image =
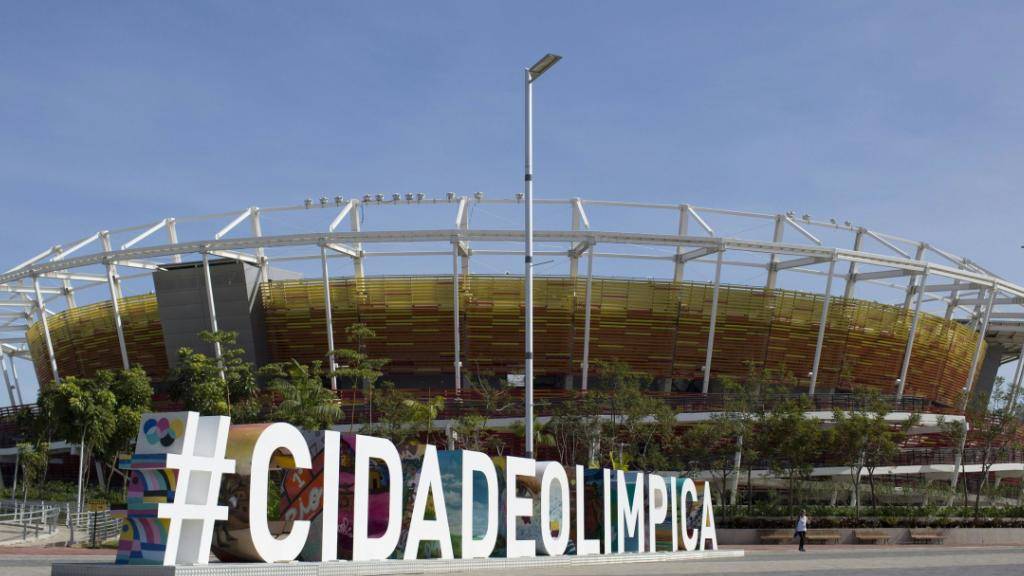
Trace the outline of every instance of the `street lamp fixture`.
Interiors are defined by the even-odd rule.
[[[558,55],[549,53],[536,62],[535,64],[528,69],[530,81],[537,79],[561,59],[562,57]]]

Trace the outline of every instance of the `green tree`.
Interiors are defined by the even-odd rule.
[[[605,438],[611,441],[610,452],[616,451],[629,457],[629,461],[640,470],[648,471],[668,465],[670,452],[664,445],[664,440],[673,436],[676,415],[669,405],[659,398],[650,394],[651,376],[645,373],[632,370],[624,361],[595,361],[597,390],[609,417],[605,427]]]
[[[373,402],[377,415],[377,419],[375,423],[367,425],[366,429],[379,436],[387,438],[397,445],[407,442],[413,431],[414,417],[408,403],[410,398],[408,394],[396,388],[393,383],[386,381],[380,385],[378,392],[373,397]]]
[[[822,435],[818,421],[806,417],[805,413],[810,407],[808,399],[803,396],[783,400],[775,403],[768,409],[759,425],[759,450],[767,459],[773,473],[787,480],[789,491],[789,507],[791,513],[795,500],[800,501],[802,497],[800,490],[812,471],[814,463],[820,452]]]
[[[559,461],[568,464],[576,464],[591,465],[600,452],[598,448],[601,436],[601,395],[597,393],[576,393],[553,407],[551,419],[544,428],[554,439],[554,444],[559,454]]]
[[[49,446],[45,441],[39,444],[29,442],[20,442],[16,445],[19,465],[21,472],[21,477],[23,492],[23,502],[27,501],[30,490],[36,487],[47,466]],[[12,498],[17,496],[12,493]]]
[[[268,389],[274,396],[276,404],[270,416],[275,420],[287,422],[310,431],[318,431],[328,429],[342,419],[342,412],[337,396],[323,385],[324,376],[321,363],[317,361],[310,366],[301,365],[296,360],[290,362],[269,364],[260,369],[260,374],[266,378]]]
[[[210,344],[219,343],[222,349],[221,358],[212,358],[185,346],[178,351],[178,364],[172,372],[169,392],[172,399],[182,402],[186,410],[195,411],[205,415],[229,415],[235,423],[255,422],[261,412],[254,366],[245,360],[245,351],[236,344],[236,333],[228,331],[213,332],[205,331],[200,333],[200,338]]]
[[[150,410],[153,390],[149,377],[141,367],[136,366],[126,370],[116,371],[102,370],[97,372],[94,378],[98,387],[110,389],[116,400],[114,411],[114,427],[108,439],[104,443],[96,445],[96,454],[108,465],[109,471],[104,480],[104,488],[108,491],[114,474],[126,476],[124,471],[119,470],[117,463],[121,453],[129,450],[137,435],[141,422],[142,414]]]
[[[390,361],[386,359],[372,359],[365,353],[366,341],[376,337],[376,332],[362,323],[354,323],[346,328],[348,342],[357,344],[355,349],[336,349],[331,352],[335,359],[336,368],[333,374],[343,384],[347,384],[352,388],[354,398],[356,393],[361,389],[364,395],[364,400],[368,413],[368,424],[373,425],[373,395],[375,385],[382,376],[382,369]],[[350,425],[354,427],[355,423],[355,406],[350,413]]]
[[[997,377],[991,397],[978,397],[968,408],[966,416],[971,424],[970,435],[972,442],[972,451],[980,468],[980,481],[974,499],[974,520],[976,524],[980,516],[980,502],[982,493],[988,481],[989,472],[994,463],[1007,456],[1014,447],[1016,438],[1021,427],[1021,410],[1016,398],[1011,398],[1010,391],[1005,389],[1005,380],[1001,377]]]
[[[870,433],[872,426],[872,416],[864,410],[858,409],[849,412],[836,408],[833,415],[834,423],[827,435],[827,443],[830,454],[847,467],[850,475],[850,489],[853,496],[856,517],[860,517],[860,479],[864,468]]]
[[[117,398],[108,386],[103,385],[104,381],[70,376],[65,378],[59,383],[48,385],[41,390],[38,402],[43,412],[53,419],[54,437],[80,445],[79,457],[80,461],[77,504],[81,507],[84,482],[84,471],[89,469],[88,463],[96,446],[104,446],[117,429],[116,409],[117,405]]]
[[[876,398],[869,405],[870,417],[867,430],[867,438],[864,453],[863,468],[867,472],[873,508],[877,507],[876,470],[879,466],[889,465],[899,453],[901,445],[906,439],[911,428],[920,421],[919,415],[913,414],[907,419],[897,425],[890,423],[887,419],[889,412],[889,404]]]

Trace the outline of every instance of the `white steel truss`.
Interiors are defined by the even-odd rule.
[[[363,278],[365,260],[398,256],[407,258],[445,256],[452,259],[454,319],[457,324],[460,283],[468,282],[471,259],[495,256],[523,256],[524,231],[517,227],[497,229],[469,228],[472,207],[506,210],[507,220],[514,223],[521,213],[523,198],[490,199],[481,194],[435,198],[409,193],[312,200],[289,206],[246,209],[192,217],[168,217],[138,226],[98,231],[84,238],[52,246],[0,273],[0,328],[4,328],[3,354],[10,360],[28,357],[27,330],[32,318],[40,319],[53,374],[58,377],[46,317],[75,304],[75,293],[103,286],[110,291],[123,365],[130,364],[119,317],[123,283],[150,276],[148,272],[181,262],[183,256],[207,262],[210,255],[257,264],[265,281],[271,256],[278,262],[320,260],[322,273],[327,277],[327,258],[341,256],[351,260],[356,278]],[[834,220],[820,220],[792,213],[773,214],[675,204],[573,199],[536,199],[537,208],[563,214],[564,228],[535,230],[536,256],[568,257],[570,278],[577,278],[580,257],[587,257],[585,340],[589,340],[590,295],[594,260],[624,259],[648,263],[675,281],[683,281],[685,269],[694,264],[714,265],[716,294],[723,268],[763,269],[768,289],[776,287],[780,273],[824,276],[830,294],[834,278],[844,282],[843,296],[852,298],[858,285],[869,284],[890,289],[913,319],[897,389],[902,393],[921,304],[938,301],[945,305],[947,318],[972,318],[976,330],[1024,335],[1024,316],[1024,287],[1011,283],[972,261],[930,244]],[[621,220],[603,222],[599,211],[662,211],[678,223],[665,230],[618,231]],[[704,376],[705,389],[712,373],[715,313],[713,309]],[[309,222],[307,233],[279,233],[283,229],[295,230],[294,221],[278,226],[279,218],[300,216]],[[369,209],[392,225],[366,230],[362,214]],[[810,391],[814,385],[828,305],[825,298]],[[450,205],[449,216],[426,218],[424,207]],[[586,387],[589,345],[584,347],[581,369]],[[868,238],[883,247],[883,254],[863,249]],[[141,269],[137,275],[120,276],[118,266]],[[738,228],[749,231],[726,237],[715,231]],[[208,293],[212,328],[217,320]],[[14,338],[6,338],[7,328],[18,328]],[[764,222],[766,226],[750,226],[749,221]],[[325,284],[325,301],[331,297]],[[460,359],[456,351],[456,375]]]

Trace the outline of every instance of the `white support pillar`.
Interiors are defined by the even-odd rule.
[[[777,276],[778,272],[776,268],[778,258],[776,254],[772,253],[769,263],[766,285],[766,289],[773,290],[776,286]],[[785,215],[776,215],[772,242],[777,243],[782,242],[784,234],[785,224]]]
[[[10,368],[14,383],[15,390],[18,402],[19,405],[23,405],[24,401],[21,392],[20,381],[16,367],[15,356],[11,355],[10,358]]]
[[[585,312],[584,339],[581,366],[581,390],[588,391],[589,353],[591,329],[592,284],[593,276],[593,261],[595,245],[591,244],[588,250],[587,263],[587,279],[585,293]]]
[[[928,269],[926,265],[925,271],[920,275],[919,280],[916,285],[917,295],[912,319],[904,356],[898,380],[897,393],[897,400],[902,400],[907,380],[910,360],[916,335],[916,331],[918,323],[928,275]]]
[[[50,362],[51,371],[53,378],[53,382],[59,384],[60,381],[54,349],[45,308],[45,303],[40,289],[38,276],[33,274],[32,278],[36,301],[36,306],[39,318],[42,324],[44,337]]]
[[[820,368],[820,361],[826,329],[836,260],[834,253],[828,267],[829,268],[823,300],[815,351],[813,360],[808,394],[813,397]]]
[[[360,254],[358,258],[353,258],[354,272],[354,276],[358,281],[362,281],[364,277],[364,269],[362,253],[363,246],[361,241],[357,241],[352,244],[356,251]],[[361,205],[354,204],[355,212],[349,216],[351,231],[357,233],[361,232],[360,215]]]
[[[846,279],[844,290],[844,298],[849,299],[853,297],[856,282],[857,264],[855,261],[850,261],[849,270]],[[861,227],[857,229],[854,241],[853,250],[856,251],[860,251],[862,247],[864,232],[864,228]]]
[[[327,342],[328,367],[331,390],[337,390],[337,377],[335,373],[336,368],[335,347],[333,328],[333,315],[330,288],[330,280],[326,246],[321,245],[322,277],[325,306],[325,315]]]
[[[455,390],[457,394],[461,393],[461,356],[460,321],[459,255],[459,250],[458,239],[452,242],[453,258],[452,279],[453,283],[453,316],[454,338],[454,376]]]
[[[1018,361],[1013,380],[1011,383],[1011,388],[1008,399],[1008,403],[1011,407],[1016,403],[1017,395],[1018,394],[1022,379],[1024,376],[1024,349],[1023,347],[1019,356]]]
[[[950,293],[949,299],[944,318],[948,323],[956,309],[959,292],[960,279],[955,279],[953,283],[953,288]]]
[[[102,245],[105,252],[108,253],[112,252],[112,248],[111,244],[109,231],[101,231],[99,234]],[[119,298],[122,294],[120,284],[115,281],[115,290]],[[111,263],[107,265],[112,267],[115,279],[117,275],[117,268],[115,264]]]
[[[260,269],[260,278],[261,282],[267,282],[269,278],[269,269],[268,271],[269,262],[265,255],[265,249],[261,246],[257,246],[255,250]],[[252,207],[250,218],[253,235],[258,238],[262,238],[262,233],[260,217],[260,209],[257,207]]]
[[[703,376],[702,393],[707,394],[709,390],[710,379],[711,375],[711,365],[713,354],[714,340],[716,325],[720,286],[721,270],[724,252],[724,248],[720,248],[717,254],[713,291],[712,305],[705,363],[703,369],[704,371]]]
[[[176,220],[173,218],[167,218],[167,230],[170,244],[175,245],[179,242],[178,241],[176,230]],[[172,256],[173,263],[181,263],[182,259],[180,254],[176,254]]]
[[[679,209],[678,236],[686,236],[688,233],[688,225],[690,208],[688,204],[682,204]],[[684,275],[684,269],[685,263],[680,261],[679,256],[684,253],[685,249],[681,244],[676,249],[676,258],[673,278],[674,282],[682,282]]]
[[[978,341],[972,359],[971,367],[969,371],[963,392],[963,398],[961,408],[962,411],[966,409],[975,378],[975,374],[980,358],[982,344],[986,335],[993,306],[997,291],[996,285],[993,285],[989,290],[989,295],[979,332]]]
[[[204,250],[202,254],[202,258],[204,277],[211,331],[215,333],[219,331],[218,327],[214,297],[208,257],[208,252]],[[222,349],[219,341],[214,341],[214,348],[215,356],[218,362],[219,368],[219,375],[221,379],[225,379],[225,374],[222,362]]]
[[[575,245],[570,245],[569,272],[570,279],[575,285],[575,281],[578,275],[579,259],[574,250]],[[580,198],[574,198],[572,203],[570,203],[571,219],[571,230],[575,232],[579,230],[580,220],[578,212],[575,203]]]
[[[909,309],[914,295],[915,279],[912,274],[908,281],[903,307],[904,311]],[[919,261],[923,259],[927,244],[922,242],[918,244],[914,259]]]
[[[114,266],[109,260],[106,264],[107,278],[111,298],[113,318],[119,346],[123,369],[127,371],[130,367],[123,327],[122,317],[120,313],[119,292],[117,288],[114,273]]]
[[[7,355],[1,352],[0,353],[0,371],[2,371],[10,402],[10,407],[15,407],[19,404],[16,400],[14,389],[6,364],[7,359]],[[13,366],[13,356],[11,359],[11,363]]]
[[[74,295],[74,289],[71,281],[65,278],[66,279],[62,279],[62,289],[64,293],[67,308],[72,309],[76,307],[76,303]]]

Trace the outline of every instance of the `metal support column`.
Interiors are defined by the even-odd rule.
[[[766,288],[770,290],[775,288],[778,272],[776,267],[778,260],[777,256],[773,251],[769,261],[766,285]],[[773,236],[773,243],[779,243],[783,240],[785,225],[785,215],[776,215]]]
[[[904,310],[909,309],[914,293],[915,281],[912,275],[907,285],[903,307]],[[919,243],[915,254],[915,260],[920,261],[923,259],[927,244],[923,243]]]
[[[678,233],[679,237],[688,235],[689,205],[685,204],[680,206]],[[684,253],[685,249],[681,244],[676,249],[676,258],[673,277],[674,282],[681,282],[683,279],[685,262],[679,262],[679,256]]]
[[[851,261],[850,263],[845,285],[844,290],[844,298],[849,299],[853,297],[856,282],[857,264],[855,261]],[[864,233],[864,228],[858,228],[855,237],[853,248],[854,251],[859,252],[862,246]]]
[[[815,351],[813,360],[808,395],[814,396],[820,365],[820,361],[826,329],[836,260],[834,253],[829,266],[829,268],[823,300]]]
[[[123,369],[128,370],[130,366],[126,345],[126,341],[124,335],[122,318],[120,313],[119,294],[116,283],[114,273],[114,268],[111,262],[106,263],[107,279],[111,298],[113,318],[117,336]]]
[[[0,371],[2,371],[10,402],[10,407],[15,407],[19,404],[16,399],[12,382],[6,366],[7,355],[0,352]],[[13,357],[11,357],[11,363],[13,366]]]
[[[260,278],[261,282],[267,282],[269,278],[269,269],[268,271],[269,262],[265,255],[265,251],[262,246],[258,246],[255,250],[260,269]],[[251,214],[250,218],[252,231],[255,237],[259,238],[262,237],[262,232],[260,218],[260,209],[254,206],[251,210]]]
[[[166,225],[170,244],[174,245],[178,243],[178,240],[176,230],[176,220],[173,218],[168,218]],[[182,259],[180,254],[175,254],[171,257],[174,263],[181,263]]]
[[[903,360],[898,381],[897,392],[897,399],[902,400],[908,375],[909,365],[913,348],[926,284],[928,275],[928,269],[926,265],[925,271],[921,274],[916,287],[917,292],[914,310]]]
[[[25,403],[22,396],[20,384],[20,381],[16,367],[15,356],[11,355],[10,358],[10,368],[14,383],[15,390],[19,406]]]
[[[460,310],[459,265],[459,249],[458,240],[452,242],[453,266],[452,270],[453,292],[453,316],[454,338],[454,376],[455,390],[457,394],[461,393],[461,365]]]
[[[593,260],[595,247],[592,243],[588,250],[587,265],[587,279],[585,293],[585,314],[584,337],[583,349],[581,365],[581,390],[587,391],[588,387],[589,357],[591,326],[592,283],[593,275]]]
[[[980,357],[982,344],[986,335],[993,306],[997,291],[996,285],[993,285],[989,290],[989,295],[978,335],[978,341],[972,359],[971,367],[969,371],[963,392],[963,398],[961,404],[961,411],[966,410],[971,390],[972,390],[975,377],[975,373]]]
[[[210,328],[213,333],[219,332],[217,320],[211,276],[207,252],[203,250],[202,258],[204,277],[210,322]],[[225,374],[222,361],[222,350],[219,340],[214,340],[214,348],[215,356],[218,362],[220,379],[225,379]]]
[[[1024,373],[1024,349],[1023,347],[1019,356],[1017,365],[1011,386],[1007,402],[1010,407],[1014,406]],[[13,357],[12,359],[12,367],[13,365]]]
[[[322,278],[324,294],[328,365],[330,384],[332,390],[337,390],[337,377],[335,373],[336,369],[335,346],[333,328],[332,306],[330,288],[329,269],[327,257],[327,248],[321,244]]]
[[[356,241],[352,245],[359,254],[359,257],[353,259],[354,271],[354,276],[359,282],[360,289],[362,289],[362,281],[364,278],[364,269],[362,253],[363,246],[361,241]],[[361,232],[360,213],[361,209],[361,205],[355,205],[356,210],[354,214],[351,214],[349,218],[351,231],[357,233]]]
[[[32,275],[33,284],[36,300],[37,311],[43,328],[44,337],[50,362],[51,371],[54,382],[59,384],[60,381],[55,354],[45,309],[45,303],[41,292],[37,275]]]
[[[715,274],[709,332],[703,377],[702,393],[707,394],[709,390],[715,331],[716,327],[717,311],[719,298],[721,270],[724,252],[724,248],[720,248],[717,254],[716,263]]]

